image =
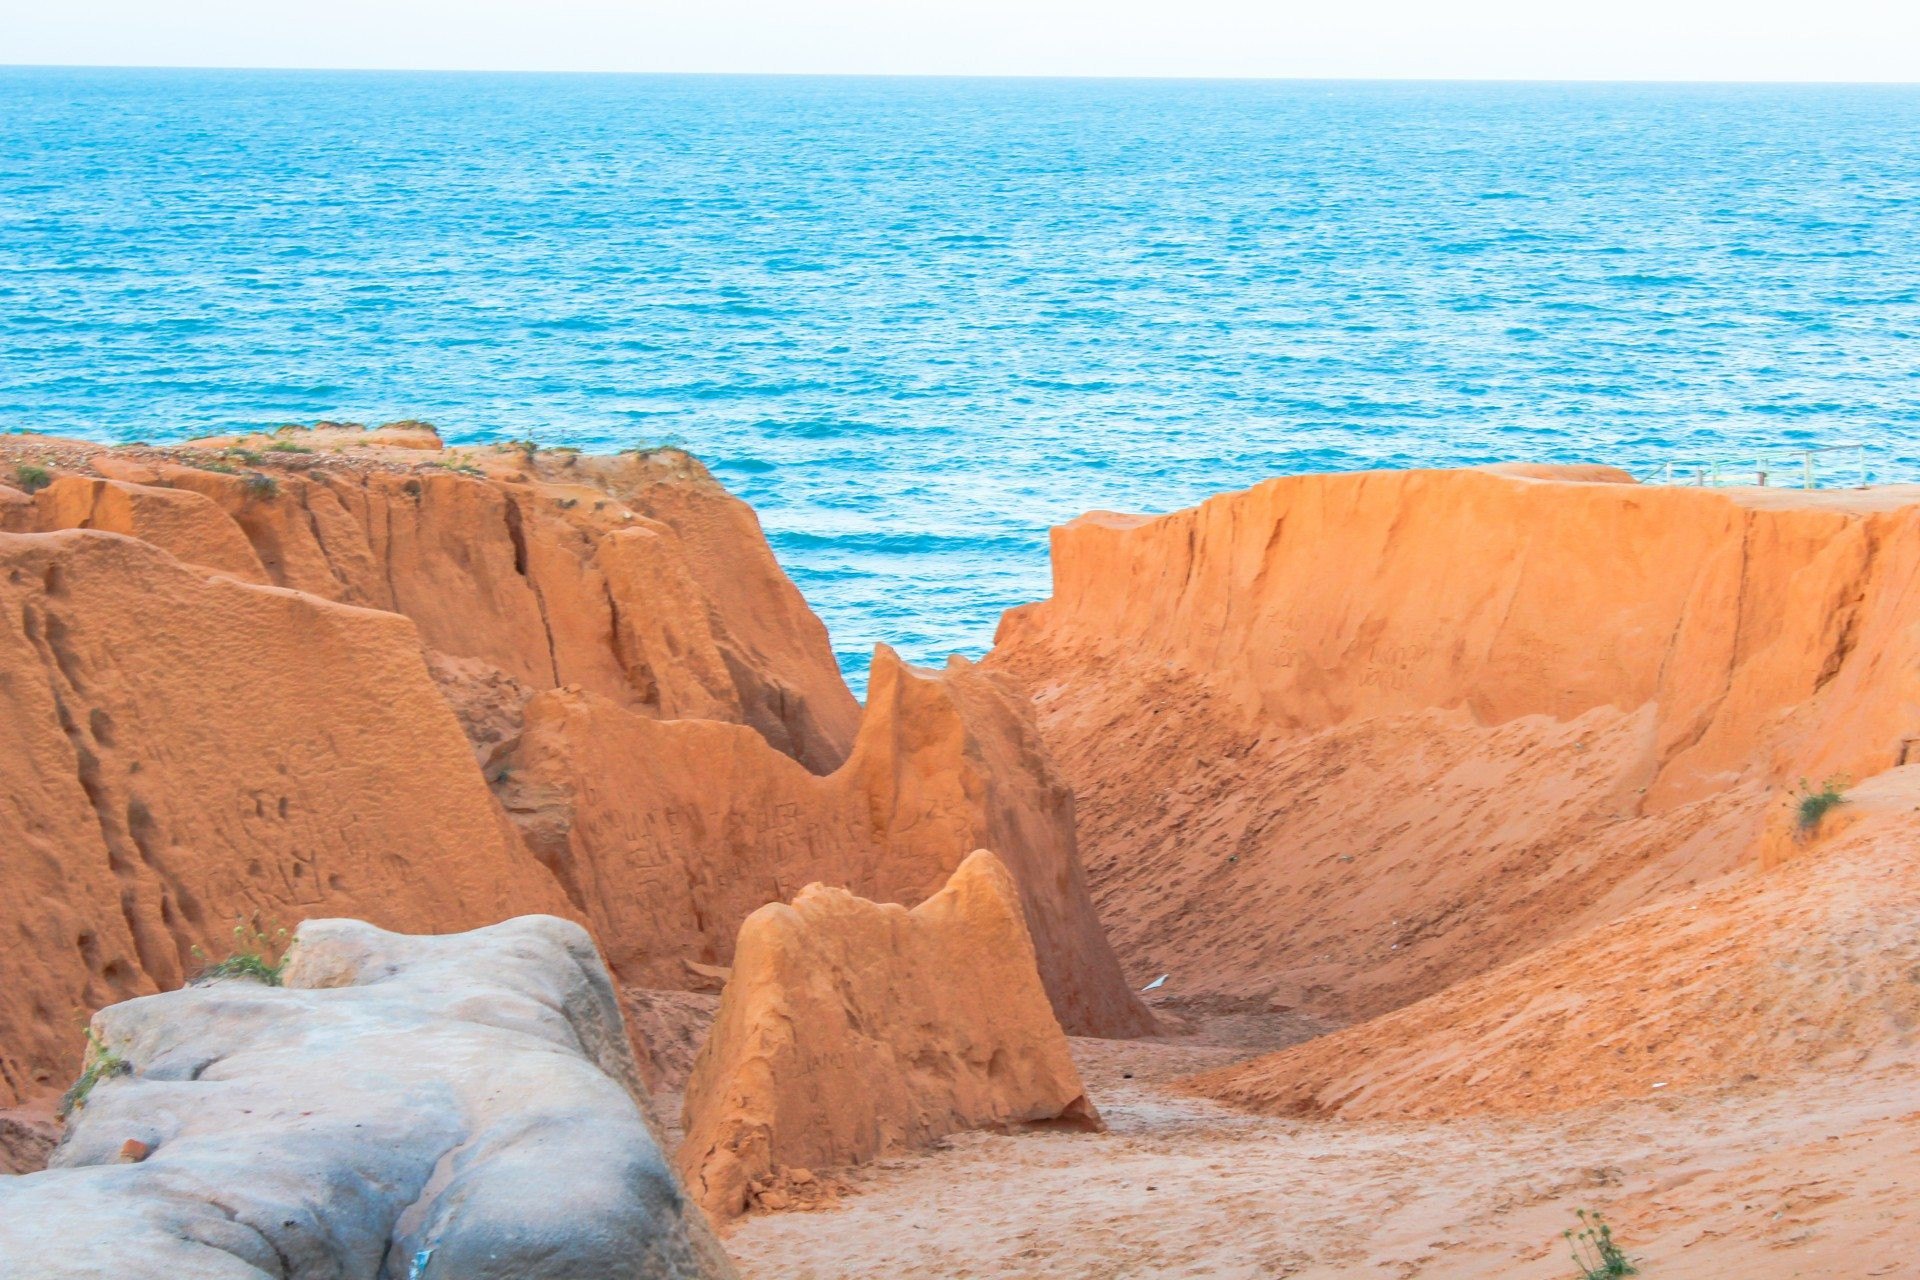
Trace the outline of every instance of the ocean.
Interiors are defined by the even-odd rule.
[[[1871,479],[1920,476],[1920,88],[1119,81],[244,72],[0,69],[0,427],[154,442],[290,422],[426,418],[454,442],[523,437],[593,449],[678,443],[757,509],[779,556],[828,625],[856,688],[879,639],[918,662],[985,650],[1002,608],[1047,594],[1046,527],[1090,508],[1163,511],[1282,472],[1557,459],[1615,463],[1649,479],[1711,459],[1736,467],[1821,444],[1862,441]]]

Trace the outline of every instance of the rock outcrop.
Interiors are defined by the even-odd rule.
[[[239,526],[211,500],[191,491],[82,475],[67,475],[35,494],[32,506],[21,505],[14,532],[47,532],[68,529],[95,529],[140,539],[165,549],[184,562],[206,566],[250,582],[265,583],[270,579]]]
[[[883,647],[873,663],[868,708],[850,757],[835,773],[818,777],[772,750],[759,735],[730,723],[641,717],[586,689],[544,692],[527,703],[525,731],[491,766],[496,787],[534,852],[549,866],[607,945],[610,963],[626,982],[652,987],[695,986],[699,966],[727,966],[742,920],[817,880],[881,901],[912,904],[934,894],[974,848],[993,847],[1012,869],[1044,982],[1060,1022],[1075,1034],[1126,1036],[1151,1030],[1152,1018],[1127,987],[1093,911],[1075,844],[1072,796],[1057,779],[1025,704],[998,679],[958,658],[939,674],[909,668]]]
[[[0,503],[0,527],[22,532],[93,526],[151,540],[183,559],[345,603],[402,613],[413,619],[427,648],[537,690],[569,685],[587,688],[639,714],[742,722],[818,773],[837,767],[849,748],[860,712],[838,671],[825,629],[775,562],[750,508],[724,491],[694,459],[674,449],[600,457],[523,445],[444,449],[428,427],[361,432],[341,427],[196,442],[195,448],[100,450],[85,443],[34,439],[33,452],[70,462],[31,503]]]
[[[1014,676],[1036,699],[1043,736],[1077,796],[1081,844],[1099,908],[1137,979],[1172,973],[1168,990],[1256,997],[1347,1020],[1378,1015],[1731,871],[1749,858],[1776,798],[1799,778],[1868,777],[1901,761],[1920,732],[1920,491],[1724,491],[1635,485],[1603,469],[1399,473],[1285,477],[1157,519],[1094,514],[1054,531],[1054,597],[1008,614],[986,665]]]
[[[357,608],[183,564],[155,545],[112,533],[81,530],[0,537],[0,789],[0,923],[7,980],[0,984],[0,1106],[55,1088],[72,1074],[76,1018],[104,1005],[179,984],[203,963],[194,949],[219,956],[237,917],[289,924],[309,915],[347,912],[421,932],[465,929],[523,912],[570,910],[549,873],[531,857],[492,799],[456,721],[425,670],[415,625],[399,615]]]
[[[1040,982],[1013,880],[997,858],[981,849],[964,860],[944,889],[913,909],[869,902],[840,889],[810,885],[789,905],[763,906],[744,923],[714,1029],[695,1063],[686,1098],[686,1139],[678,1156],[691,1194],[714,1217],[731,1217],[746,1208],[755,1189],[784,1176],[867,1161],[887,1151],[918,1146],[958,1129],[1043,1123],[1099,1128]]]
[[[97,1074],[47,1172],[0,1180],[0,1273],[54,1280],[111,1275],[129,1280],[280,1280],[324,1276],[350,1280],[617,1280],[723,1280],[734,1273],[697,1213],[691,1211],[637,1104],[638,1078],[607,974],[582,928],[552,917],[526,917],[460,936],[403,937],[351,920],[308,921],[297,934],[283,988],[231,979],[111,1006],[94,1017]]]

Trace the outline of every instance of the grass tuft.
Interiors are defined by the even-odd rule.
[[[270,452],[296,454],[310,454],[315,452],[310,448],[291,440],[276,440],[266,446],[266,451]]]
[[[17,465],[14,473],[16,482],[20,488],[29,493],[33,493],[51,484],[53,478],[51,473],[44,467],[28,464]]]
[[[289,933],[283,927],[270,932],[241,920],[233,928],[234,945],[228,956],[217,962],[210,962],[192,979],[194,983],[232,978],[254,980],[270,986],[280,986],[288,961]],[[203,961],[209,960],[206,953],[196,945],[191,953]]]
[[[1797,807],[1798,823],[1802,832],[1812,832],[1830,810],[1845,802],[1849,780],[1842,777],[1833,777],[1824,781],[1816,791],[1806,779],[1801,780]]]
[[[84,1106],[90,1093],[101,1080],[131,1073],[131,1065],[125,1058],[107,1046],[89,1027],[86,1032],[87,1050],[81,1074],[63,1096],[59,1104],[58,1115],[63,1119]]]
[[[1567,1240],[1581,1280],[1610,1280],[1614,1278],[1639,1275],[1638,1269],[1613,1240],[1610,1227],[1601,1214],[1581,1209],[1577,1211],[1581,1227],[1563,1232],[1563,1237]]]
[[[258,471],[247,474],[242,486],[249,496],[265,500],[269,500],[276,496],[278,491],[278,482],[275,477]]]

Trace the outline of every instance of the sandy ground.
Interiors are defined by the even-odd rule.
[[[1527,1120],[1481,1116],[1431,1123],[1306,1120],[1250,1115],[1171,1089],[1173,1079],[1299,1040],[1312,1031],[1300,1018],[1202,1014],[1192,1020],[1198,1034],[1146,1042],[1074,1041],[1075,1054],[1110,1133],[972,1134],[856,1172],[837,1207],[744,1218],[725,1242],[750,1279],[820,1280],[1180,1277],[1564,1277],[1575,1275],[1560,1235],[1582,1207],[1604,1211],[1648,1278],[1920,1277],[1920,1216],[1912,1212],[1920,1182],[1920,1059],[1893,1060],[1870,1068],[1638,1100]]]

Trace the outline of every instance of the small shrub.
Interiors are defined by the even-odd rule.
[[[438,432],[433,424],[428,421],[408,418],[380,424],[377,429],[384,430],[421,430]]]
[[[518,440],[510,440],[502,443],[501,448],[522,452],[529,460],[539,453],[542,447],[535,439],[529,437]]]
[[[1806,779],[1801,779],[1797,807],[1798,824],[1802,832],[1812,832],[1830,810],[1845,802],[1849,780],[1842,777],[1833,777],[1824,781],[1816,791]]]
[[[243,487],[249,496],[265,500],[271,499],[277,495],[278,482],[275,477],[257,471],[248,474],[243,483]]]
[[[221,961],[208,963],[194,978],[194,982],[233,978],[249,979],[271,986],[280,986],[288,960],[289,934],[283,927],[270,932],[241,920],[233,928],[234,945],[229,955]],[[196,945],[191,950],[197,958],[207,962],[208,956]]]
[[[271,452],[295,454],[310,454],[315,452],[310,448],[290,440],[277,440],[267,446],[267,451]]]
[[[101,1080],[116,1076],[130,1074],[131,1066],[126,1059],[107,1046],[89,1027],[86,1032],[87,1050],[82,1072],[62,1098],[57,1113],[63,1120],[73,1111],[83,1107],[91,1091]]]
[[[21,464],[15,468],[15,479],[19,487],[30,494],[51,484],[53,477],[46,468],[29,464]]]
[[[226,456],[237,460],[242,464],[251,466],[260,462],[261,457],[259,453],[247,448],[238,446],[232,446],[222,451]]]
[[[239,469],[227,463],[219,461],[206,461],[196,464],[198,469],[206,471],[229,475],[240,475]]]
[[[1609,1280],[1613,1278],[1638,1275],[1639,1271],[1613,1240],[1610,1227],[1602,1215],[1582,1209],[1576,1211],[1582,1225],[1578,1230],[1569,1229],[1562,1234],[1568,1242],[1581,1280]]]

